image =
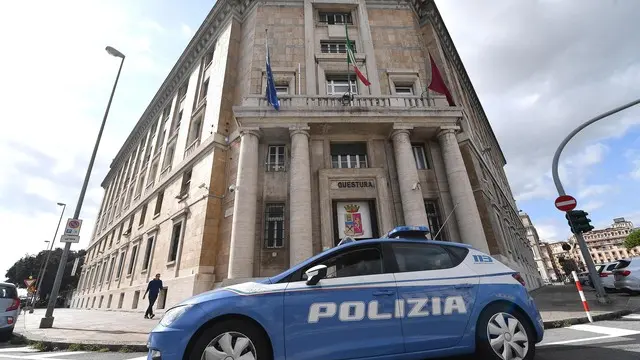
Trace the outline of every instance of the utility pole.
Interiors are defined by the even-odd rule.
[[[95,159],[105,125],[124,61],[125,55],[108,45],[105,50],[112,56],[121,58],[121,62],[113,87],[104,115],[101,125],[91,157],[75,210],[73,219],[79,219],[81,209]],[[52,328],[54,320],[53,314],[63,277],[67,261],[68,254],[71,246],[71,242],[66,242],[60,261],[45,316],[41,320],[39,328]]]
[[[558,167],[560,155],[567,144],[575,135],[588,126],[607,117],[640,103],[640,98],[592,118],[576,128],[561,142],[554,155],[552,165],[552,172],[553,180],[559,196],[564,196],[566,193],[559,177]],[[596,290],[598,302],[604,304],[609,303],[609,299],[605,292],[586,243],[581,232],[576,232],[575,235],[585,262],[592,282]]]

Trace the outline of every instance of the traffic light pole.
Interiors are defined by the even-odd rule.
[[[560,180],[558,170],[559,158],[564,148],[567,144],[575,135],[588,126],[598,121],[635,105],[640,104],[640,98],[631,102],[621,106],[599,115],[594,118],[589,120],[576,128],[561,142],[554,155],[552,165],[552,172],[553,180],[559,195],[566,195],[564,188]],[[594,263],[581,232],[575,234],[592,282],[596,290],[598,303],[609,303],[609,299],[604,290],[599,275],[596,270]]]

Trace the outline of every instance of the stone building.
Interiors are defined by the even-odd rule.
[[[589,249],[592,258],[595,264],[600,264],[636,256],[640,256],[640,247],[627,250],[624,245],[624,240],[634,229],[633,223],[622,218],[613,218],[613,224],[607,228],[601,229],[595,229],[583,235]],[[581,268],[586,268],[585,262],[574,234],[567,240],[572,246],[571,255]]]
[[[139,297],[154,274],[161,273],[165,287],[158,301],[158,307],[170,306],[189,296],[222,285],[275,274],[338,243],[346,234],[361,239],[381,236],[399,224],[428,224],[435,238],[472,244],[521,272],[530,287],[539,279],[534,262],[526,255],[530,250],[504,170],[505,158],[450,37],[433,1],[402,2],[382,0],[286,1],[218,0],[137,123],[115,158],[102,184],[105,192],[73,307],[142,310]],[[457,106],[449,106],[443,96],[425,90],[431,79],[429,53],[433,57]],[[281,109],[276,110],[265,101],[267,41]],[[372,84],[364,86],[346,65],[345,28],[355,48],[355,62]],[[354,99],[342,97],[350,89]]]
[[[558,262],[554,255],[551,244],[544,242],[540,242],[540,251],[542,261],[550,282],[555,282],[560,280],[563,274],[561,270],[558,266]]]
[[[521,211],[519,215],[522,223],[525,228],[528,241],[532,251],[525,254],[527,256],[532,255],[532,260],[535,262],[538,272],[542,278],[543,281],[548,281],[550,278],[545,262],[541,248],[540,240],[536,229],[527,213]]]

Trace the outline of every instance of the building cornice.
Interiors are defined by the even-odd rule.
[[[439,12],[435,4],[434,0],[408,0],[419,18],[421,25],[427,22],[431,23],[440,41],[445,54],[453,64],[458,73],[461,77],[461,84],[464,90],[469,96],[472,106],[477,112],[483,121],[488,125],[489,131],[495,142],[500,154],[503,163],[506,164],[506,159],[499,144],[482,106],[478,96],[458,52]]]
[[[188,79],[194,69],[198,64],[200,59],[222,31],[231,18],[239,19],[255,0],[219,0],[215,4],[167,76],[130,134],[110,165],[110,168],[101,185],[104,187],[119,168],[119,164],[123,162],[127,155],[131,153],[139,140],[145,135],[145,131],[150,127],[153,120],[159,117],[159,113],[176,92],[181,84]]]

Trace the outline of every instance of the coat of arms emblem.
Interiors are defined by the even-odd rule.
[[[344,222],[345,226],[344,233],[347,236],[362,236],[364,233],[361,213],[358,212],[360,207],[361,206],[353,204],[349,204],[344,206],[346,212],[344,215]]]

